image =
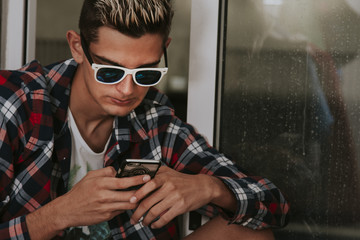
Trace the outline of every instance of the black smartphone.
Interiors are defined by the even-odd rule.
[[[128,177],[147,174],[152,178],[154,177],[159,168],[161,164],[160,160],[139,159],[125,159],[127,160],[123,161],[117,173],[117,177]]]

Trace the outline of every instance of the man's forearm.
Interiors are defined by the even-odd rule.
[[[212,176],[204,175],[204,177],[210,177],[211,179],[210,183],[207,187],[210,189],[208,190],[213,192],[213,198],[211,202],[212,203],[224,209],[231,211],[235,213],[237,206],[237,201],[235,196],[231,190],[218,178]]]
[[[43,239],[50,239],[54,237],[58,234],[64,229],[66,228],[64,224],[58,216],[60,216],[55,212],[57,211],[56,202],[60,199],[55,199],[55,200],[46,205],[32,213],[26,216],[26,222],[30,236],[32,240]]]

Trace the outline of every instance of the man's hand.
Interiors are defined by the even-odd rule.
[[[230,191],[221,180],[211,176],[203,174],[191,175],[181,173],[167,167],[162,166],[155,177],[136,192],[130,200],[133,203],[140,203],[131,220],[132,223],[136,223],[144,216],[142,221],[143,225],[147,225],[151,224],[151,228],[159,228],[165,225],[175,217],[189,211],[197,209],[211,202],[227,209],[234,210],[236,206],[235,196]]]
[[[45,206],[28,215],[26,219],[30,235],[34,239],[43,239],[52,238],[60,231],[68,227],[93,225],[111,219],[125,210],[137,208],[137,203],[131,203],[130,198],[134,195],[135,191],[116,191],[120,189],[126,189],[132,186],[143,184],[150,180],[150,176],[145,175],[128,178],[115,178],[116,172],[111,166],[97,171],[91,171],[66,194],[54,200]]]

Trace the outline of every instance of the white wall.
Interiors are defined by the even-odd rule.
[[[2,0],[1,27],[1,68],[14,69],[21,67],[26,62],[34,57],[35,53],[35,28],[36,26],[34,18],[36,15],[36,0],[26,0],[28,4],[26,5],[24,0]]]

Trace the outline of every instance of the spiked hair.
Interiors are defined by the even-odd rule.
[[[161,34],[164,38],[164,42],[168,38],[170,31],[173,12],[171,0],[84,0],[79,22],[79,30],[86,39],[88,43],[97,41],[98,35],[98,28],[102,26],[106,26],[114,29],[126,35],[137,38],[142,36],[147,33],[156,34]]]

